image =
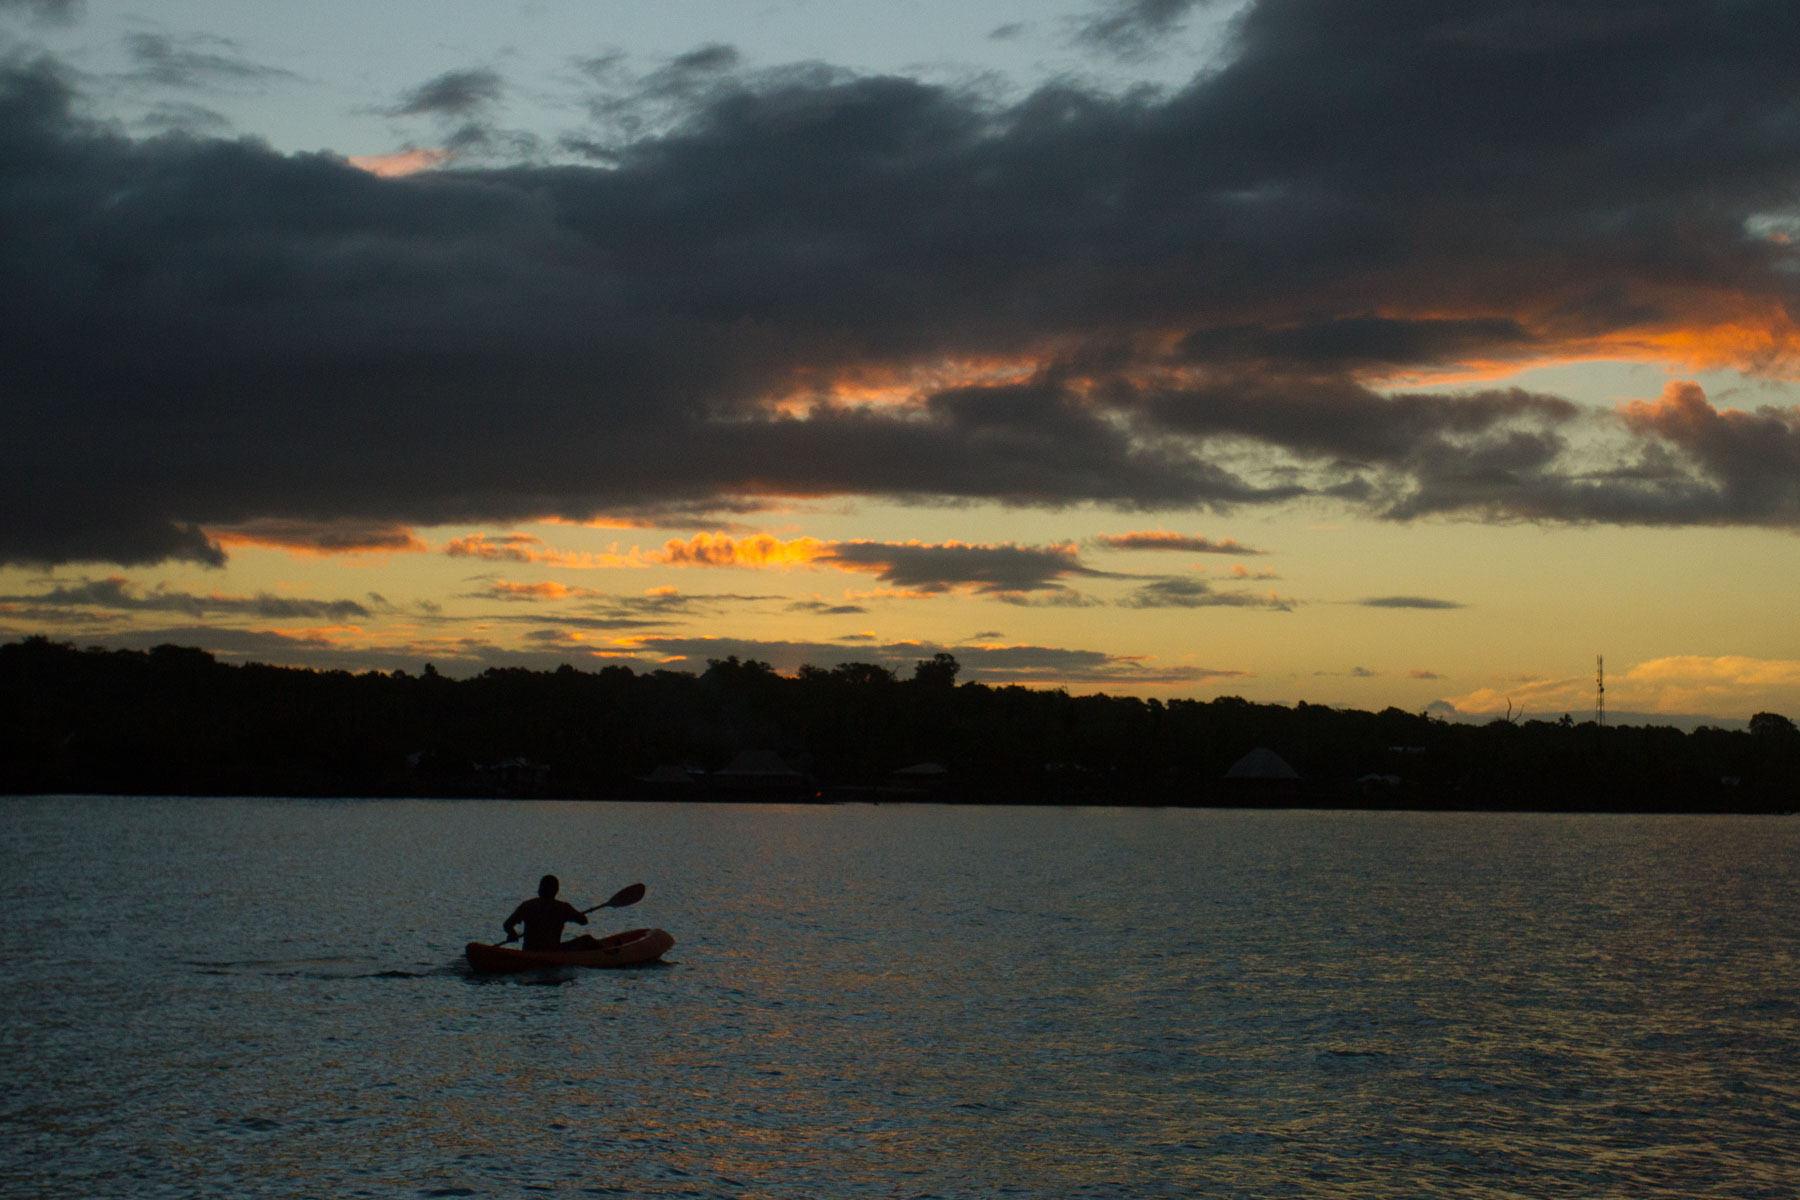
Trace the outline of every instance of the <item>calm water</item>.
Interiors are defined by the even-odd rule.
[[[0,799],[5,921],[0,926],[0,1196],[62,1196],[1187,1197],[1781,1197],[1800,1192],[1800,824],[1795,819],[886,807],[674,806],[570,803]],[[459,963],[464,941],[497,938],[499,921],[551,869],[580,906],[642,878],[650,895],[601,926],[661,925],[679,939],[664,968],[476,980]]]

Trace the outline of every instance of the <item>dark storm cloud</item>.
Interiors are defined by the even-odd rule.
[[[1629,406],[1617,413],[1585,413],[1561,398],[1515,389],[1487,390],[1452,396],[1428,393],[1381,394],[1351,381],[1282,380],[1234,373],[1212,381],[1137,392],[1129,402],[1153,407],[1160,421],[1206,439],[1233,439],[1286,453],[1290,476],[1304,477],[1315,494],[1338,496],[1378,515],[1399,521],[1440,514],[1502,521],[1531,520],[1647,524],[1733,524],[1800,525],[1800,458],[1793,432],[1800,429],[1800,410],[1765,408],[1752,415],[1715,409],[1694,384],[1671,385],[1683,399]]]
[[[1657,402],[1628,405],[1623,415],[1629,427],[1681,452],[1700,481],[1714,481],[1715,520],[1721,523],[1749,522],[1767,513],[1781,514],[1786,523],[1800,524],[1800,409],[1763,406],[1753,411],[1715,409],[1697,384],[1674,382]]]
[[[394,116],[433,116],[466,117],[490,106],[500,99],[504,90],[504,82],[498,73],[488,68],[469,68],[446,72],[409,90],[388,112]]]
[[[1131,608],[1178,608],[1245,607],[1263,608],[1280,611],[1291,611],[1294,605],[1293,600],[1281,598],[1271,593],[1261,595],[1243,592],[1218,592],[1206,581],[1187,577],[1169,577],[1144,584],[1118,602],[1121,606]]]
[[[1221,326],[1193,331],[1179,344],[1180,355],[1196,362],[1262,361],[1304,368],[1336,370],[1446,365],[1483,357],[1512,355],[1530,347],[1535,339],[1518,321],[1509,318],[1413,319],[1354,317],[1278,328],[1258,325]]]
[[[237,615],[273,620],[309,619],[341,622],[370,617],[370,607],[352,600],[313,600],[262,593],[254,596],[203,595],[160,589],[143,589],[118,576],[62,585],[41,593],[0,596],[0,601],[31,605],[43,610],[64,609],[96,609],[122,611],[178,612],[199,619],[214,615]]]
[[[222,561],[203,529],[275,518],[405,525],[710,509],[787,495],[1216,509],[1311,497],[1399,519],[1446,514],[1501,520],[1800,524],[1789,462],[1793,413],[1583,414],[1558,397],[1504,390],[1386,396],[1373,385],[1399,371],[1497,361],[1694,324],[1800,311],[1796,248],[1752,231],[1793,204],[1799,164],[1800,10],[1784,0],[1736,4],[1502,3],[1474,7],[1266,0],[1239,16],[1226,60],[1173,95],[1103,95],[1054,84],[1011,106],[952,88],[811,67],[751,76],[711,48],[624,85],[604,168],[520,167],[377,180],[323,155],[280,156],[251,141],[131,140],[85,122],[54,63],[0,66],[0,222],[33,236],[0,241],[0,396],[9,420],[0,455],[0,561]],[[520,150],[485,120],[503,85],[478,68],[428,81],[392,111],[433,118],[488,156]],[[829,385],[918,373],[937,382],[903,403],[845,401]],[[1175,8],[1118,7],[1148,28]],[[637,113],[641,133],[619,141],[617,118]]]
[[[1763,525],[1800,527],[1800,409],[1764,407],[1748,412],[1713,407],[1697,384],[1675,381],[1657,402],[1633,402],[1609,419],[1623,438],[1615,453],[1597,461],[1568,434],[1547,428],[1506,430],[1463,442],[1431,441],[1415,447],[1403,474],[1395,473],[1369,491],[1386,515],[1402,519],[1445,512],[1497,520],[1550,520],[1652,525]]]
[[[1359,606],[1377,608],[1438,610],[1456,609],[1466,607],[1464,603],[1435,598],[1407,595],[1390,596],[1367,598],[1356,602]]]
[[[1567,400],[1517,389],[1490,390],[1455,396],[1427,393],[1384,395],[1346,379],[1326,380],[1233,373],[1178,387],[1145,390],[1131,400],[1152,407],[1161,423],[1205,437],[1240,437],[1318,459],[1346,459],[1387,466],[1406,466],[1415,458],[1446,446],[1459,450],[1470,441],[1505,437],[1520,429],[1540,434],[1572,423],[1579,411]]]
[[[1073,545],[1048,546],[888,543],[868,541],[835,542],[814,561],[848,570],[870,572],[885,583],[913,592],[937,593],[967,586],[979,593],[1002,594],[1061,589],[1060,579],[1071,576],[1098,576],[1107,574],[1081,565]]]
[[[174,88],[208,88],[298,78],[291,72],[251,61],[240,54],[238,44],[230,39],[201,35],[176,38],[158,34],[136,33],[125,37],[127,52],[133,64],[129,77],[134,80]]]

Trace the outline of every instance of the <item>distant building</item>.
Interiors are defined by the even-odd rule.
[[[1243,756],[1227,770],[1224,777],[1228,780],[1275,780],[1298,781],[1302,777],[1289,764],[1273,751],[1265,747],[1258,747]]]
[[[736,794],[782,796],[788,798],[804,798],[816,793],[817,787],[812,777],[791,767],[775,752],[766,749],[741,752],[723,769],[714,773],[711,778],[712,787],[717,791]]]
[[[1275,752],[1265,747],[1259,747],[1244,755],[1225,772],[1219,794],[1227,803],[1247,807],[1282,807],[1300,804],[1303,794],[1302,776]]]

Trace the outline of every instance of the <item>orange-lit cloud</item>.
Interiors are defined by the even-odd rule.
[[[650,556],[652,561],[672,566],[745,567],[790,567],[810,564],[829,549],[830,544],[811,537],[783,541],[766,534],[738,537],[727,534],[700,533],[686,540],[672,539],[666,542],[661,552]]]
[[[1041,355],[983,356],[963,355],[913,363],[862,363],[840,364],[827,371],[797,370],[795,386],[767,402],[767,408],[789,417],[804,417],[820,408],[897,408],[916,404],[925,396],[950,388],[1016,383],[1029,379],[1042,370]]]
[[[1800,326],[1782,303],[1767,298],[1714,292],[1701,298],[1707,305],[1681,322],[1646,332],[1630,331],[1612,335],[1596,344],[1592,357],[1652,359],[1689,372],[1728,368],[1788,379],[1800,377]]]
[[[515,533],[494,536],[477,534],[451,540],[442,549],[447,556],[582,569],[624,569],[660,566],[683,567],[788,567],[810,565],[830,544],[808,536],[786,541],[763,533],[741,537],[722,533],[699,533],[688,539],[669,539],[660,550],[646,551],[634,545],[626,554],[611,550],[602,553],[572,552],[553,549],[531,534]]]
[[[449,150],[438,148],[417,148],[388,154],[350,156],[346,160],[351,166],[383,178],[395,178],[410,175],[436,167],[449,160],[453,156]]]
[[[1735,655],[1679,655],[1647,660],[1608,677],[1606,698],[1609,711],[1645,714],[1705,714],[1742,719],[1761,709],[1777,711],[1800,709],[1800,660],[1759,658]],[[1499,687],[1482,688],[1450,700],[1459,711],[1470,713],[1504,713],[1510,700],[1515,711],[1591,713],[1595,698],[1595,682],[1592,676],[1582,675],[1553,679],[1529,680]]]
[[[479,534],[453,539],[442,548],[447,556],[534,564],[580,569],[629,568],[651,565],[634,546],[630,554],[574,552],[565,552],[548,547],[538,537],[520,532],[495,536]]]
[[[1707,399],[1703,388],[1694,381],[1670,380],[1655,401],[1632,400],[1620,405],[1620,412],[1631,423],[1663,432],[1692,434],[1715,422],[1719,415]]]
[[[1800,408],[1761,407],[1754,412],[1714,407],[1698,382],[1677,380],[1669,381],[1655,401],[1628,401],[1618,408],[1627,423],[1640,431],[1653,432],[1704,457],[1717,457],[1724,460],[1714,465],[1725,465],[1732,457],[1772,458],[1769,464],[1785,471],[1799,464],[1792,455],[1800,451]]]
[[[470,557],[493,561],[537,562],[543,542],[535,536],[515,533],[492,537],[482,534],[453,539],[445,545],[442,552],[451,557]]]
[[[1479,688],[1461,696],[1448,698],[1459,712],[1477,714],[1504,714],[1509,711],[1515,712],[1577,711],[1592,707],[1594,688],[1593,679],[1578,676],[1553,679],[1519,680],[1500,687]]]
[[[1652,659],[1634,666],[1608,684],[1608,702],[1654,712],[1708,712],[1748,716],[1752,710],[1767,708],[1795,710],[1800,694],[1800,660],[1755,658],[1735,655],[1713,656],[1684,655]]]
[[[1672,370],[1696,372],[1726,368],[1786,379],[1800,378],[1800,325],[1780,298],[1719,288],[1669,287],[1638,280],[1630,298],[1642,311],[1668,314],[1659,320],[1632,322],[1627,327],[1600,333],[1570,327],[1564,309],[1580,309],[1580,287],[1567,285],[1497,297],[1491,293],[1466,309],[1385,307],[1374,320],[1421,325],[1490,321],[1514,322],[1523,337],[1496,345],[1474,342],[1436,362],[1409,362],[1395,365],[1369,364],[1353,371],[1360,380],[1385,388],[1425,384],[1437,386],[1498,381],[1525,370],[1600,361],[1649,361]]]
[[[634,546],[629,553],[575,554],[549,549],[536,536],[520,533],[492,536],[478,534],[452,540],[443,549],[448,556],[566,567],[784,568],[824,566],[851,573],[872,574],[891,587],[876,594],[913,599],[963,590],[1005,598],[1019,598],[1028,593],[1062,593],[1048,602],[1074,603],[1081,600],[1059,581],[1075,576],[1104,577],[1109,574],[1081,564],[1073,541],[1036,547],[1011,543],[975,544],[955,540],[930,544],[916,539],[901,543],[866,540],[828,541],[807,536],[784,540],[767,534],[744,536],[704,532],[685,539],[669,539],[660,550],[646,551]]]
[[[569,586],[550,581],[527,583],[518,583],[501,580],[492,583],[482,594],[490,598],[514,600],[551,600],[592,597],[599,594],[590,589]]]
[[[262,518],[230,525],[207,527],[206,535],[225,547],[253,546],[279,549],[298,556],[330,556],[378,553],[421,553],[429,550],[429,545],[415,536],[410,528],[401,525],[346,519],[318,521],[275,518]]]
[[[546,525],[609,530],[645,530],[715,523],[716,513],[657,510],[640,514],[610,514],[580,518],[552,515],[537,518],[538,522]],[[740,499],[730,506],[733,511],[750,512],[768,511],[775,506],[767,502],[767,498],[759,497],[755,499]],[[754,527],[724,520],[716,525],[721,531],[735,533],[754,532]]]

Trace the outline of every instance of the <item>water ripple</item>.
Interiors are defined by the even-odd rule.
[[[869,1197],[1793,1197],[1800,1123],[1800,938],[1789,901],[1800,852],[1796,823],[1768,819],[987,809],[61,799],[0,801],[0,836],[23,850],[0,881],[12,920],[0,932],[0,1046],[10,1073],[0,1108],[0,1197],[372,1196]],[[652,892],[632,918],[676,933],[678,963],[656,970],[473,977],[459,959],[547,868],[596,897],[641,876]]]

